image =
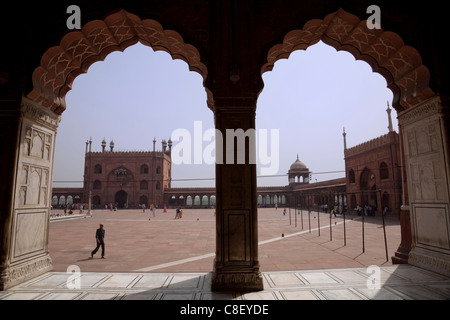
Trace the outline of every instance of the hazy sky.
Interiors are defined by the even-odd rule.
[[[114,140],[115,150],[152,151],[154,136],[157,141],[157,149],[161,149],[161,139],[168,140],[176,129],[187,129],[194,145],[194,121],[201,121],[202,132],[214,128],[213,113],[207,108],[205,91],[202,84],[202,78],[198,73],[189,71],[186,63],[180,60],[173,60],[167,52],[156,51],[139,43],[121,52],[112,52],[104,61],[93,64],[86,73],[77,77],[66,97],[67,110],[63,113],[56,140],[54,172],[54,187],[71,186],[82,186],[85,149],[85,142],[92,137],[92,151],[101,151],[101,142],[105,137],[108,151],[110,141]],[[382,76],[373,72],[368,64],[362,61],[356,61],[352,55],[344,51],[338,52],[333,48],[320,42],[306,50],[296,51],[287,59],[277,61],[273,70],[263,74],[264,88],[258,99],[256,118],[256,132],[258,137],[259,129],[277,129],[279,133],[279,168],[274,174],[280,177],[258,177],[258,186],[285,185],[289,182],[286,174],[298,155],[313,173],[312,182],[344,177],[343,126],[347,133],[347,146],[351,147],[384,134],[388,132],[387,101],[391,104],[393,96]],[[181,164],[172,166],[172,187],[191,186],[214,186],[215,165],[206,164]],[[394,129],[398,132],[396,114],[394,109],[392,115]],[[258,176],[262,167],[276,166],[273,159],[269,165],[258,164]],[[203,142],[202,147],[207,147],[211,142]],[[205,179],[201,180],[177,181],[184,179]],[[340,171],[334,174],[324,174],[331,171]],[[194,162],[194,154],[192,150],[192,163]],[[78,181],[73,184],[66,181]],[[174,146],[182,141],[174,142]]]

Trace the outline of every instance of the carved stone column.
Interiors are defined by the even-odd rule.
[[[0,272],[0,289],[4,290],[37,276],[52,269],[52,262],[48,252],[49,211],[51,200],[53,161],[56,131],[60,117],[47,109],[23,97],[17,118],[18,124],[16,134],[19,143],[13,144],[16,149],[12,152],[16,157],[13,163],[11,158],[7,164],[12,175],[10,183],[7,187],[9,191],[5,200],[10,204],[6,210],[1,212],[2,218],[1,248],[2,260]]]
[[[263,289],[263,280],[259,270],[258,251],[256,174],[256,147],[253,139],[255,124],[255,104],[251,103],[250,107],[242,107],[215,108],[215,126],[220,132],[223,139],[223,145],[220,144],[220,138],[216,138],[216,255],[212,280],[212,291],[218,291],[234,290],[239,291],[257,291]],[[245,149],[245,162],[241,164],[240,157]],[[241,150],[240,146],[245,146]]]
[[[450,276],[450,216],[449,195],[450,181],[449,110],[448,106],[443,106],[439,97],[435,97],[416,106],[398,114],[399,123],[403,129],[403,142],[405,153],[405,168],[407,172],[408,180],[409,207],[411,222],[412,246],[407,263]]]

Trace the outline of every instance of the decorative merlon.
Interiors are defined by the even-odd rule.
[[[368,141],[347,149],[344,152],[346,157],[352,156],[370,150],[377,148],[390,143],[392,142],[392,139],[395,139],[396,143],[398,140],[398,134],[394,131],[393,131],[386,134]],[[394,138],[392,138],[391,139],[391,135],[394,135]]]

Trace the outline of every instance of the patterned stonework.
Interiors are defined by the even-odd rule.
[[[250,272],[246,273],[242,272],[228,273],[220,273],[214,272],[212,278],[212,291],[237,290],[243,290],[245,287],[245,291],[259,291],[264,289],[262,274],[258,271],[256,272]]]
[[[34,259],[26,263],[20,264],[16,266],[12,266],[5,270],[1,272],[2,276],[0,279],[0,291],[14,286],[27,280],[49,271],[53,269],[52,261],[49,255],[44,255],[43,257]]]
[[[24,97],[22,101],[21,111],[24,118],[24,127],[21,139],[21,162],[18,174],[18,195],[17,202],[18,206],[34,205],[47,206],[49,202],[48,198],[51,187],[50,174],[52,166],[52,154],[54,146],[54,136],[61,117],[47,109]]]
[[[177,32],[170,30],[164,30],[158,22],[150,19],[142,20],[137,16],[122,10],[109,16],[103,21],[97,20],[89,22],[79,31],[70,32],[61,40],[60,45],[51,48],[45,52],[41,60],[41,64],[33,73],[33,80],[34,90],[28,94],[28,98],[60,114],[65,110],[65,95],[71,88],[73,80],[80,74],[86,72],[92,63],[103,60],[110,53],[114,51],[121,51],[139,41],[145,45],[151,46],[155,50],[162,50],[171,54],[174,59],[180,59],[188,63],[190,70],[198,72],[205,80],[207,75],[207,68],[200,60],[199,51],[191,45],[184,43],[183,39]]]
[[[50,111],[45,108],[34,101],[26,97],[22,97],[21,112],[23,116],[30,119],[38,124],[50,129],[55,132],[61,120],[61,116]],[[28,128],[26,134],[28,138],[32,136],[30,127]],[[46,143],[52,139],[48,136],[46,136],[45,141]]]
[[[441,103],[440,96],[434,96],[427,101],[422,104],[417,106],[416,108],[412,108],[403,112],[398,114],[399,125],[405,126],[417,121],[421,120],[443,111],[444,107]]]
[[[261,69],[262,73],[271,70],[277,60],[288,57],[294,50],[305,49],[321,40],[339,50],[345,50],[353,54],[356,59],[366,61],[374,71],[383,75],[394,94],[393,106],[399,111],[406,109],[434,95],[429,86],[430,75],[428,69],[423,65],[419,53],[413,48],[405,45],[400,37],[395,33],[378,29],[368,29],[365,21],[361,21],[355,16],[341,9],[320,20],[311,20],[305,24],[302,30],[293,30],[286,34],[282,43],[271,48],[267,57],[267,61]]]

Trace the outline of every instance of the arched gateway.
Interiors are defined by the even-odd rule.
[[[27,35],[16,36],[25,44],[18,45],[16,39],[11,39],[9,68],[0,70],[1,136],[10,143],[2,150],[2,159],[7,164],[0,168],[1,186],[0,254],[2,258],[0,269],[0,288],[5,289],[50,270],[52,266],[48,250],[49,213],[55,137],[61,114],[66,109],[64,97],[76,76],[86,71],[93,62],[102,60],[111,52],[123,49],[139,41],[157,50],[163,50],[188,63],[190,69],[202,74],[208,98],[208,106],[214,113],[216,129],[222,130],[255,128],[256,101],[263,86],[261,73],[270,70],[278,59],[287,58],[292,51],[305,48],[321,40],[337,49],[351,52],[356,58],[368,62],[375,71],[383,75],[394,94],[393,105],[398,113],[402,143],[403,187],[402,241],[398,250],[412,264],[448,274],[450,269],[449,216],[449,122],[445,80],[438,97],[429,87],[430,73],[416,50],[406,45],[397,34],[379,29],[368,29],[364,19],[365,11],[361,1],[349,1],[362,19],[338,7],[329,15],[331,3],[322,6],[293,2],[255,1],[232,1],[177,4],[157,1],[127,6],[128,10],[153,18],[144,19],[106,3],[100,9],[98,2],[82,7],[83,21],[90,21],[80,30],[62,35],[60,13],[48,8],[37,9],[33,14],[46,22],[45,26],[29,26],[30,42],[21,39]],[[216,255],[212,280],[212,290],[262,290],[263,284],[258,258],[256,164],[216,164]],[[392,25],[394,20],[388,11],[400,12],[393,4],[383,6],[383,21]],[[402,32],[407,33],[415,11],[409,12],[404,8],[402,24],[407,26]],[[33,39],[42,39],[40,46],[48,50],[37,59]],[[420,44],[420,49],[427,53],[429,63],[440,61],[426,46]],[[425,38],[434,37],[422,31],[433,29],[417,26],[418,33]],[[32,87],[21,88],[23,77],[28,85],[32,73]],[[179,32],[164,29],[158,21],[162,21]],[[100,18],[97,12],[116,12]],[[39,58],[40,66],[32,65]],[[186,44],[183,37],[195,45]],[[433,83],[441,84],[443,77]],[[433,70],[438,70],[441,66],[437,64]],[[57,38],[63,39],[55,46]],[[325,19],[310,19],[319,16]]]

